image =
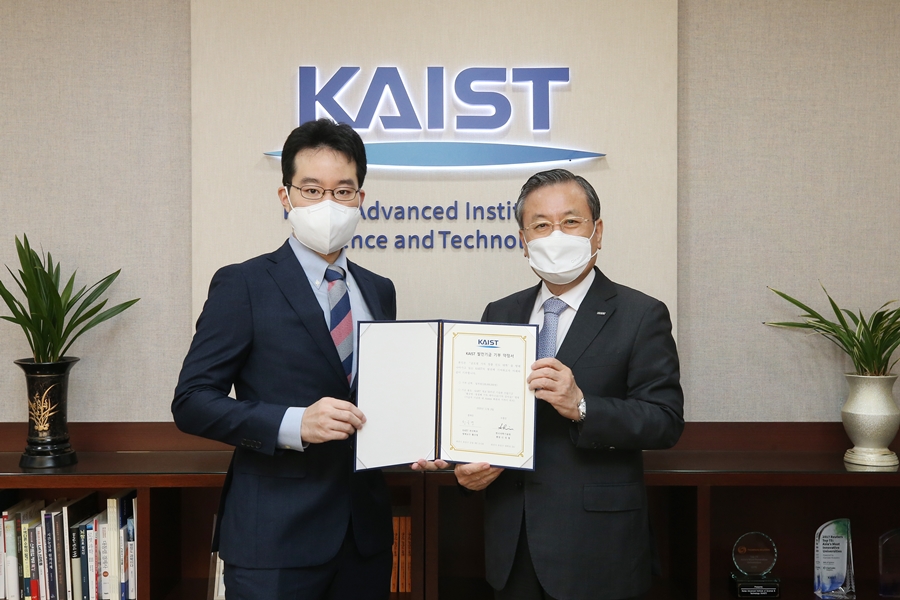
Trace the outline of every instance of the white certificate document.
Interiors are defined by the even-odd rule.
[[[536,356],[538,326],[447,321],[378,321],[359,323],[357,386],[357,404],[366,417],[366,423],[356,435],[356,470],[411,463],[420,458],[431,460],[438,458],[451,462],[484,462],[508,468],[533,469],[535,403],[526,381]]]

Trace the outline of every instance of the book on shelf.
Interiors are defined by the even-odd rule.
[[[225,600],[224,567],[224,562],[217,551],[211,551],[208,577],[207,596],[207,600]],[[214,513],[212,522],[213,542],[215,536],[217,517]]]
[[[406,586],[406,555],[408,551],[407,544],[407,538],[406,531],[408,526],[407,517],[401,515],[400,520],[399,536],[400,540],[398,562],[398,591],[402,593],[409,591]]]
[[[412,592],[412,573],[411,569],[412,563],[412,520],[410,516],[403,517],[406,521],[406,526],[405,531],[407,538],[406,542],[405,569],[404,569],[406,580],[406,592]]]
[[[133,547],[133,554],[131,566],[133,572],[129,579],[129,587],[134,589],[134,594],[133,598],[136,599],[137,591],[138,556],[137,549],[138,548],[137,535],[138,500],[136,495],[131,499],[132,511],[131,515],[132,525],[132,536],[131,543]],[[133,597],[129,596],[130,600]]]
[[[30,539],[34,540],[33,545],[34,551],[32,557],[33,568],[32,571],[32,598],[37,598],[37,600],[47,600],[47,580],[46,563],[44,553],[43,530],[42,522],[39,520],[37,524],[29,531]]]
[[[391,586],[390,591],[394,593],[398,592],[398,569],[399,547],[399,523],[400,517],[396,515],[392,517],[393,531],[392,558]]]
[[[97,600],[102,598],[101,593],[100,576],[101,572],[100,555],[100,523],[105,520],[106,515],[105,511],[91,516],[90,524],[86,526],[88,582],[88,596],[87,600]]]
[[[94,560],[93,543],[94,538],[93,533],[94,517],[93,515],[83,520],[79,527],[79,546],[81,555],[80,559],[81,571],[81,600],[94,600],[96,597],[96,589],[93,576],[94,570],[93,564]]]
[[[224,566],[224,561],[216,554],[217,558],[216,563],[215,582],[215,586],[213,600],[225,600]]]
[[[38,565],[38,575],[42,600],[58,600],[58,589],[55,544],[55,535],[53,521],[54,515],[60,515],[61,506],[65,503],[65,499],[60,499],[47,506],[40,511],[40,529],[37,541]]]
[[[69,567],[69,559],[66,550],[66,542],[68,534],[63,525],[62,506],[59,511],[54,511],[50,519],[50,523],[53,533],[52,537],[54,557],[54,564],[56,572],[55,577],[55,587],[56,593],[55,600],[67,600],[67,578]]]
[[[81,593],[82,587],[81,572],[81,554],[78,528],[82,521],[94,513],[97,509],[98,496],[96,492],[91,492],[76,499],[67,501],[61,508],[62,525],[63,531],[67,533],[64,537],[64,549],[61,555],[69,558],[65,574],[66,600],[82,600]]]
[[[127,584],[126,587],[126,596],[127,600],[136,600],[136,563],[135,565],[136,553],[134,518],[130,517],[126,520],[125,535],[125,567]]]
[[[23,571],[22,590],[25,600],[39,600],[39,582],[37,574],[35,530],[39,522],[40,515],[39,509],[31,513],[30,517],[22,519],[20,529],[22,552],[22,567]]]
[[[16,504],[17,500],[17,495],[15,490],[10,489],[0,490],[0,600],[7,600],[6,581],[6,557],[7,549],[4,523],[7,516],[8,509]]]
[[[111,573],[109,547],[109,533],[110,525],[108,522],[108,512],[101,512],[97,519],[98,567],[98,575],[99,581],[98,586],[101,600],[114,600],[110,588],[111,582]]]
[[[127,600],[128,596],[127,573],[125,569],[125,530],[128,518],[133,517],[133,507],[132,500],[136,498],[136,490],[128,489],[117,492],[107,499],[107,517],[108,529],[107,538],[108,562],[107,578],[108,594],[109,600]]]
[[[27,507],[33,501],[24,499],[2,510],[1,517],[2,521],[5,553],[4,576],[3,586],[5,590],[6,596],[9,600],[19,600],[19,578],[15,520],[16,514]]]
[[[29,554],[27,528],[23,539],[23,523],[27,523],[38,518],[40,509],[46,504],[43,500],[33,500],[15,514],[15,532],[16,554],[17,563],[16,565],[19,593],[20,600],[26,598],[30,600],[31,596],[30,585],[30,566],[27,566]],[[25,576],[26,570],[29,575],[27,585]]]

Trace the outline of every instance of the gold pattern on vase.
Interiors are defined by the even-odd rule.
[[[46,389],[41,396],[35,392],[34,398],[29,400],[29,415],[34,424],[34,428],[36,432],[45,432],[49,430],[49,420],[51,416],[57,413],[57,404],[51,405],[48,396],[50,392],[57,384],[53,384]]]

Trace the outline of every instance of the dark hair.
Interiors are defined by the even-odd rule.
[[[362,188],[367,170],[366,152],[364,144],[357,132],[349,125],[345,123],[337,123],[325,117],[317,120],[306,122],[293,130],[287,138],[284,144],[281,157],[283,180],[285,186],[291,184],[296,171],[295,158],[298,152],[308,149],[327,147],[355,162],[358,187]]]
[[[575,175],[566,169],[554,169],[537,173],[531,176],[522,187],[515,206],[515,217],[520,228],[524,228],[523,217],[523,207],[525,198],[532,192],[539,188],[551,185],[573,181],[579,184],[585,193],[594,222],[600,218],[601,207],[598,195],[589,182],[582,177]]]

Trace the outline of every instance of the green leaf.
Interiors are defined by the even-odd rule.
[[[119,314],[134,304],[138,299],[129,300],[101,313],[108,300],[100,298],[115,280],[120,272],[115,272],[88,287],[82,287],[75,292],[75,272],[67,279],[61,290],[62,272],[60,265],[48,251],[44,257],[32,248],[26,235],[20,240],[16,235],[15,242],[19,262],[18,277],[7,265],[7,269],[21,294],[20,299],[0,281],[0,295],[12,316],[0,316],[4,320],[19,325],[25,334],[36,362],[51,362],[59,360],[77,338],[97,325]]]
[[[768,288],[787,301],[805,311],[799,321],[785,322],[765,322],[766,325],[784,328],[807,329],[821,335],[842,349],[852,360],[857,375],[888,375],[898,360],[891,361],[892,356],[900,345],[900,308],[891,309],[887,308],[898,301],[894,300],[885,303],[867,318],[861,311],[857,313],[840,307],[823,286],[822,287],[837,321],[831,321],[805,304],[780,291]]]

